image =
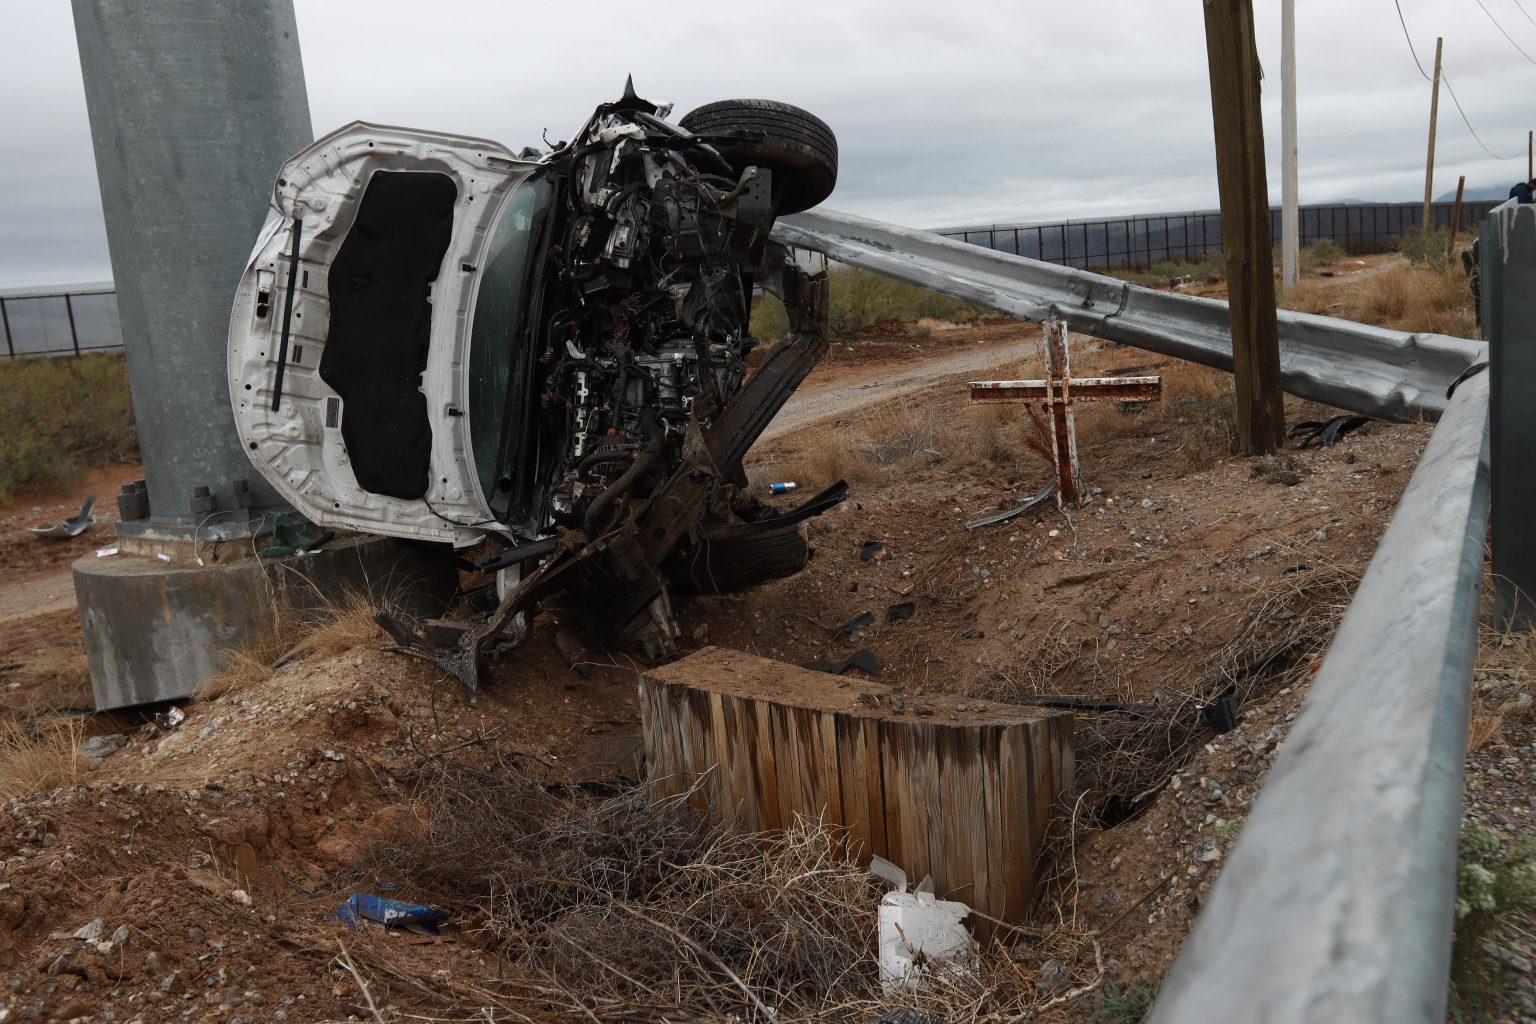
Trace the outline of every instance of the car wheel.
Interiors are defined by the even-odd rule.
[[[809,545],[798,524],[774,524],[738,523],[705,526],[700,539],[671,574],[680,587],[697,593],[724,593],[746,589],[766,581],[791,576],[805,567],[809,557]]]
[[[758,165],[773,173],[775,208],[779,214],[797,213],[819,204],[831,194],[837,179],[838,149],[835,135],[824,121],[799,107],[774,101],[757,99],[730,99],[704,105],[683,116],[678,123],[696,136],[743,130],[763,137],[761,142],[727,140],[713,144],[726,160],[737,166]]]

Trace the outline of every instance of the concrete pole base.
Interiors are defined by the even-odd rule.
[[[103,710],[140,705],[189,696],[226,665],[230,653],[273,627],[279,614],[305,615],[355,592],[423,618],[440,615],[458,591],[455,564],[392,540],[352,537],[339,539],[312,554],[265,560],[249,558],[199,566],[147,558],[86,556],[73,564],[73,575],[97,709]]]

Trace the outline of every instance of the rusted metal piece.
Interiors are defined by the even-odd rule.
[[[1073,405],[1074,401],[1155,401],[1161,398],[1161,376],[1085,378],[1074,380],[1071,375],[1067,326],[1063,320],[1047,320],[1044,343],[1048,377],[1043,380],[975,381],[969,383],[971,404],[1040,402],[1051,417],[1051,425],[1046,432],[1050,439],[1056,474],[1056,496],[1059,507],[1079,507],[1082,503],[1083,486],[1076,444]]]
[[[1161,398],[1161,378],[1157,376],[1136,377],[1078,378],[1071,381],[1072,390],[1092,389],[1092,394],[1076,396],[1086,400],[1139,402],[1156,401]],[[1041,379],[1032,380],[971,382],[969,386],[971,404],[996,404],[1048,400],[1048,381]]]

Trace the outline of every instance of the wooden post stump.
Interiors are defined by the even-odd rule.
[[[876,853],[903,868],[914,883],[931,873],[939,897],[964,901],[983,913],[1008,922],[1022,921],[1032,896],[1039,853],[1054,804],[1071,790],[1073,774],[1072,718],[1060,712],[951,697],[904,697],[895,708],[890,687],[812,671],[713,646],[645,674],[639,684],[649,790],[656,800],[693,790],[692,803],[711,816],[752,832],[787,828],[798,815],[846,828],[851,848],[864,864]]]

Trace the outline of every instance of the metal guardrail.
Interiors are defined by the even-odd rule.
[[[1460,384],[1420,461],[1239,837],[1149,1018],[1151,1024],[1258,1021],[1280,1024],[1327,1021],[1442,1024],[1446,1011],[1468,713],[1489,502],[1489,382],[1484,372]]]
[[[7,357],[79,355],[88,352],[121,349],[123,344],[114,289],[109,284],[68,289],[35,289],[13,290],[0,293],[0,330],[4,343],[3,355]]]
[[[877,272],[1031,321],[1065,319],[1071,330],[1227,370],[1232,366],[1229,315],[1225,302],[1135,286],[1120,280],[982,248],[927,232],[890,225],[820,208],[778,220],[772,236],[785,245],[827,253],[834,260]],[[1293,394],[1377,417],[1402,420],[1438,417],[1446,405],[1445,386],[1467,367],[1487,355],[1484,342],[1426,333],[1406,333],[1315,315],[1283,311],[1279,313],[1282,383]]]
[[[1208,210],[1046,223],[968,226],[937,230],[937,234],[1000,251],[1082,269],[1144,268],[1157,261],[1198,261],[1208,253],[1221,251],[1221,212]],[[1304,247],[1328,239],[1354,255],[1388,250],[1404,235],[1420,231],[1423,220],[1422,203],[1312,204],[1299,208],[1299,244]],[[1486,216],[1499,202],[1471,201],[1462,203],[1461,223],[1467,225]],[[1454,203],[1432,203],[1431,228],[1449,229]],[[1271,235],[1280,238],[1280,208],[1271,208]]]
[[[1370,1024],[1442,1024],[1447,1008],[1469,703],[1493,473],[1504,467],[1493,545],[1499,550],[1499,521],[1518,533],[1536,519],[1536,488],[1520,461],[1530,444],[1491,455],[1491,435],[1506,445],[1536,438],[1536,411],[1519,390],[1524,381],[1496,376],[1513,356],[1525,361],[1536,335],[1536,282],[1536,206],[1501,205],[1482,229],[1483,305],[1492,343],[1382,331],[1324,317],[1281,314],[1282,357],[1288,391],[1377,415],[1387,411],[1439,414],[1439,421],[1216,885],[1152,1011],[1151,1024],[1366,1022]],[[1060,316],[1085,332],[1229,369],[1225,305],[1133,288],[1103,277],[976,249],[933,235],[821,211],[780,221],[779,240],[1033,320]],[[1509,568],[1536,580],[1536,546],[1525,545],[1523,563]],[[1509,396],[1491,407],[1490,392]]]

